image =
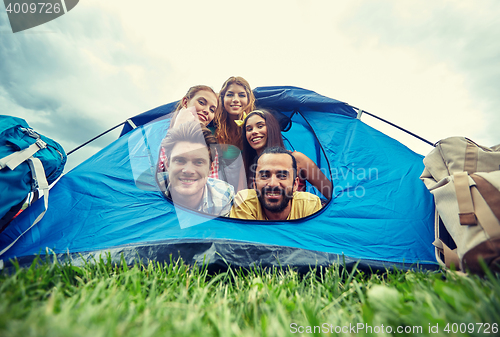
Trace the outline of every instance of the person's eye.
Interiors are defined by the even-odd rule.
[[[205,102],[203,100],[199,100],[198,103],[201,105],[205,105]]]
[[[251,132],[251,127],[247,127],[246,130],[246,132]]]
[[[201,160],[197,160],[196,162],[195,160],[195,165],[200,166],[204,164],[205,163]]]
[[[265,126],[261,124],[261,125],[258,126],[259,129],[261,129]]]
[[[184,160],[180,158],[175,158],[174,161],[175,163],[182,164],[184,163]]]
[[[285,174],[279,174],[277,175],[278,179],[286,179],[287,177],[287,175]]]
[[[210,110],[212,113],[216,113],[215,112],[216,109],[213,107],[211,107]]]
[[[231,97],[234,95],[232,93],[228,93],[227,92],[226,97]]]
[[[243,98],[247,96],[246,95],[245,93],[241,93],[240,92],[239,97]]]

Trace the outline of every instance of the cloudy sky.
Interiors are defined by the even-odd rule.
[[[500,2],[495,0],[463,1],[403,1],[379,0],[325,1],[303,0],[238,2],[234,1],[162,1],[84,0],[62,17],[40,26],[13,35],[4,7],[0,3],[0,113],[25,118],[34,129],[60,142],[68,152],[87,140],[135,115],[160,105],[180,99],[191,85],[208,84],[217,91],[230,75],[244,76],[253,86],[291,85],[313,90],[323,95],[340,100],[389,120],[433,142],[451,136],[467,136],[483,146],[499,144],[500,106]],[[415,151],[425,155],[432,147],[364,115],[363,121],[397,139]],[[69,169],[118,137],[115,132],[70,155],[68,165]]]

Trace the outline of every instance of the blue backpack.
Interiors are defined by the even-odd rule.
[[[47,210],[49,185],[53,182],[62,174],[67,157],[61,145],[56,142],[33,131],[23,119],[10,116],[0,115],[0,233],[21,208],[30,192],[43,191],[45,206]],[[44,216],[45,210],[35,221],[30,228],[36,224]],[[5,248],[1,247],[0,256],[4,253],[11,245]]]

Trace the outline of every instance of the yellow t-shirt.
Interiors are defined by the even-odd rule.
[[[233,206],[230,213],[230,217],[243,219],[262,220],[268,220],[260,204],[255,190],[251,189],[246,189],[237,193],[234,200]],[[306,192],[294,192],[292,201],[291,209],[287,220],[299,219],[315,213],[322,208],[320,198],[313,194]]]

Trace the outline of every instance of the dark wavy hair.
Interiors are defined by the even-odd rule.
[[[279,147],[284,148],[284,143],[281,135],[281,131],[279,123],[272,113],[266,109],[261,109],[253,111],[247,115],[242,126],[242,155],[244,163],[248,186],[251,188],[255,177],[254,167],[257,161],[258,156],[256,150],[251,147],[246,137],[246,128],[248,119],[252,116],[257,115],[263,118],[265,121],[267,129],[267,139],[264,150],[269,147]]]

